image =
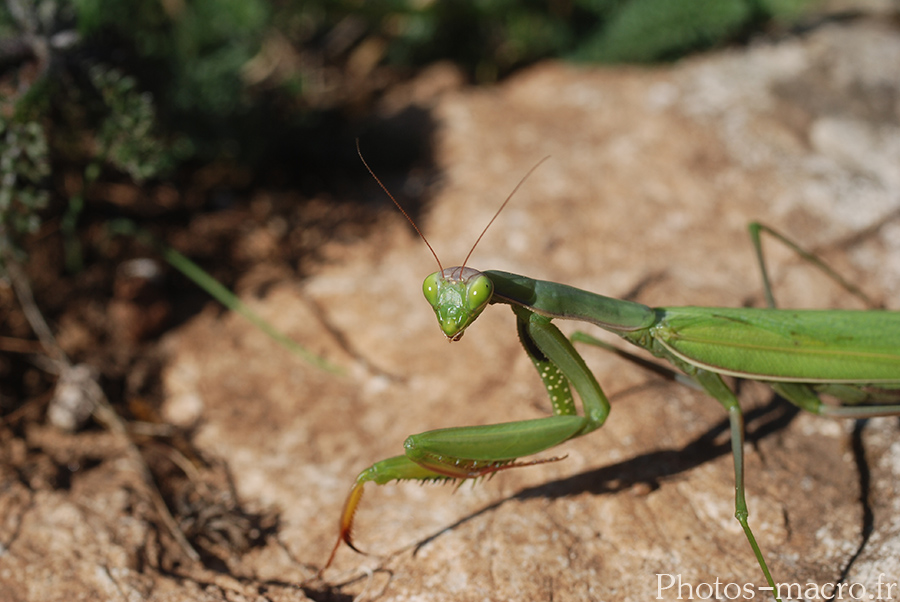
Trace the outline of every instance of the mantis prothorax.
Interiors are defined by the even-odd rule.
[[[556,318],[589,322],[615,334],[673,365],[686,379],[716,399],[729,415],[735,479],[735,513],[769,586],[776,586],[748,522],[743,473],[744,418],[736,395],[722,379],[724,375],[765,382],[781,397],[803,409],[823,416],[857,418],[900,414],[900,405],[868,405],[900,403],[900,312],[861,310],[776,310],[761,249],[760,233],[765,231],[789,246],[858,296],[862,295],[821,262],[774,231],[757,223],[749,225],[766,291],[768,308],[650,307],[577,289],[566,285],[498,271],[481,272],[466,266],[475,245],[461,266],[444,269],[431,246],[399,204],[366,164],[367,169],[414,227],[436,258],[440,270],[425,278],[423,290],[447,339],[457,341],[489,304],[508,304],[516,315],[518,335],[551,397],[552,417],[490,425],[440,429],[410,436],[404,444],[405,454],[381,461],[360,473],[346,501],[340,520],[340,535],[325,568],[330,565],[342,541],[355,550],[351,536],[353,518],[366,482],[383,484],[396,480],[433,481],[476,478],[506,469],[547,461],[517,462],[519,458],[538,453],[602,427],[610,411],[608,399],[570,340],[551,322]],[[477,243],[537,164],[519,183],[478,238]],[[576,333],[571,340],[607,347],[589,335]],[[843,405],[824,405],[819,396],[822,392],[837,398]],[[570,384],[579,393],[584,415],[578,415]]]

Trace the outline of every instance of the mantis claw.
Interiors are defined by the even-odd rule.
[[[368,555],[357,547],[352,540],[352,527],[355,514],[363,494],[365,481],[360,481],[359,478],[352,488],[345,502],[341,515],[339,533],[338,538],[334,545],[327,561],[323,568],[317,573],[320,578],[322,573],[330,567],[342,542],[359,554]]]
[[[354,544],[352,538],[352,530],[354,518],[364,491],[364,485],[371,481],[377,484],[383,484],[395,480],[442,480],[447,479],[414,463],[405,456],[397,456],[379,462],[368,468],[359,474],[345,501],[339,524],[339,535],[326,563],[319,572],[319,576],[330,567],[342,542],[356,552],[361,554],[368,555]]]
[[[518,463],[515,459],[501,462],[480,463],[473,461],[465,461],[460,464],[468,467],[464,475],[443,474],[431,466],[424,467],[414,462],[405,456],[397,456],[380,462],[361,472],[345,500],[340,519],[338,537],[326,562],[317,575],[320,579],[322,573],[330,567],[342,542],[359,554],[370,555],[357,547],[352,540],[352,528],[356,512],[363,495],[365,483],[372,481],[380,485],[395,480],[418,480],[424,483],[459,479],[461,484],[463,479],[475,479],[486,476],[490,477],[502,470],[536,465],[564,460],[567,456],[543,458]]]

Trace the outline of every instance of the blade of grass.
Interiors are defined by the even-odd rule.
[[[305,361],[321,369],[334,374],[343,374],[345,370],[308,350],[269,323],[256,313],[233,293],[199,266],[177,251],[153,238],[148,232],[138,230],[129,220],[117,220],[109,224],[110,231],[119,234],[131,235],[155,247],[166,261],[227,308],[239,314],[281,346]]]
[[[233,293],[200,267],[181,254],[170,247],[163,245],[159,245],[160,252],[165,260],[222,304],[229,309],[241,315],[269,337],[292,353],[313,365],[329,372],[337,374],[343,373],[342,368],[315,354],[300,345],[261,317],[250,308]]]

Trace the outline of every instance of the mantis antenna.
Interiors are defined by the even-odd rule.
[[[443,268],[438,256],[424,235],[413,220],[378,177],[367,163],[362,154],[360,148],[359,141],[357,138],[356,144],[358,155],[366,168],[370,174],[389,197],[422,239],[435,258],[441,272],[443,272]]]
[[[543,158],[528,171],[520,180],[508,196],[495,213],[476,240],[466,257],[460,268],[460,272],[462,272],[475,249],[487,231],[515,194],[525,181],[539,166],[550,158],[549,154]]]
[[[425,243],[437,262],[441,274],[444,270],[437,254],[427,239],[410,216],[394,197],[370,167],[363,156],[357,138],[356,145],[358,154],[363,164],[373,178],[412,226]],[[539,166],[550,158],[549,154],[543,158],[528,171],[520,180],[508,196],[495,213],[476,240],[459,269],[461,274],[475,249],[487,231],[515,194],[525,181]]]

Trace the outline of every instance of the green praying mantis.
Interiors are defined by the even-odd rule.
[[[749,226],[766,293],[768,308],[648,307],[639,303],[607,297],[561,284],[499,271],[478,271],[466,265],[479,241],[521,185],[543,160],[524,176],[481,233],[461,266],[444,269],[431,245],[360,155],[364,165],[422,238],[437,261],[439,270],[426,278],[422,289],[447,339],[456,342],[489,304],[507,304],[514,311],[520,341],[545,385],[552,405],[552,416],[518,422],[441,429],[411,436],[404,442],[405,454],[378,462],[359,474],[345,503],[340,520],[340,535],[324,568],[330,566],[342,541],[359,553],[351,537],[353,519],[366,483],[384,484],[396,480],[435,481],[478,478],[506,469],[559,460],[555,458],[519,461],[596,430],[606,422],[611,404],[572,341],[609,348],[607,344],[581,332],[567,338],[553,323],[554,318],[592,323],[670,363],[688,383],[706,392],[723,406],[729,417],[735,481],[735,515],[774,596],[778,589],[749,524],[743,476],[744,420],[737,396],[721,377],[728,376],[765,382],[780,396],[804,410],[826,417],[859,418],[900,414],[900,312],[881,310],[777,310],[762,252],[761,232],[774,236],[860,298],[866,296],[816,258],[770,228],[754,223]],[[579,416],[571,388],[577,392],[584,410]],[[823,403],[821,393],[835,398],[840,404]]]

